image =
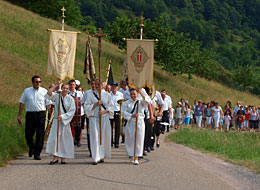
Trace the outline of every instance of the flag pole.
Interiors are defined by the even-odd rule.
[[[136,118],[135,136],[134,149],[134,160],[135,160],[137,156],[136,155],[137,138],[138,132],[137,133],[138,127],[138,115]],[[144,18],[145,17],[141,16],[141,20],[140,29],[141,27],[140,36],[140,40],[142,40],[143,34],[143,26],[144,28],[143,20]],[[138,114],[138,108],[139,102],[137,102],[136,114]]]
[[[106,85],[108,82],[110,69],[111,67],[111,61],[110,59],[108,66],[107,74],[106,79]]]
[[[62,92],[61,87],[61,81],[62,83],[61,79],[57,79],[60,81],[59,86],[59,91],[58,89],[59,97],[58,111],[58,115],[59,117],[61,113],[60,112],[60,108],[61,94],[61,90]],[[58,152],[59,140],[59,132],[60,122],[58,119],[57,126],[57,139],[56,148],[56,152]],[[63,6],[61,10],[62,12],[62,17],[61,15],[62,20],[62,24],[61,26],[63,32],[64,30],[64,21],[65,17],[64,13],[66,10]]]
[[[101,97],[102,84],[101,83],[101,43],[102,45],[101,38],[103,37],[107,37],[107,35],[106,34],[102,34],[102,30],[100,27],[99,30],[98,34],[93,35],[93,36],[98,38],[98,43],[99,59],[99,98],[100,102],[102,100]],[[100,145],[102,145],[102,118],[100,114],[99,115],[99,120],[100,136]],[[99,114],[101,111],[101,105],[99,105]]]

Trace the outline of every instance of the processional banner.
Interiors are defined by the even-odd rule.
[[[65,31],[59,30],[49,30],[50,32],[49,51],[47,67],[47,75],[53,75],[59,79],[72,78],[74,77],[74,68],[75,58],[76,48],[77,36],[78,32]]]
[[[143,40],[131,39],[127,39],[127,66],[128,80],[129,86],[134,86],[137,88],[141,88],[146,86],[151,88],[153,85],[153,75],[154,47],[154,40]]]

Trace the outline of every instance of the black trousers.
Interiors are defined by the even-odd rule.
[[[89,128],[89,118],[86,118],[86,122],[87,134],[87,139],[88,149],[90,152],[91,155],[90,141]]]
[[[34,151],[34,155],[39,156],[43,148],[44,140],[45,119],[45,111],[40,111],[42,112],[26,112],[26,119],[25,136],[27,144],[29,147],[30,151]],[[33,138],[33,137],[36,131],[36,143],[34,143]]]
[[[166,122],[169,123],[169,111],[163,111],[162,122]],[[165,125],[161,125],[161,131],[165,131]],[[169,124],[167,127],[167,131],[169,131]]]
[[[148,119],[143,120],[145,121],[145,134],[144,145],[144,149],[148,150],[146,149],[151,148],[151,139],[153,132],[152,124],[148,121],[150,120]]]
[[[154,123],[154,127],[152,128],[151,143],[151,147],[154,147],[155,141],[156,140],[155,136],[158,137],[159,137],[161,133],[161,128],[160,130],[161,126],[160,123],[162,121],[157,121],[157,119]]]
[[[119,111],[115,111],[114,114],[114,118],[112,119],[110,119],[111,127],[111,145],[113,145],[113,143],[117,146],[119,145],[120,131],[120,114],[119,116],[120,112]],[[113,125],[115,122],[115,136],[113,136]]]

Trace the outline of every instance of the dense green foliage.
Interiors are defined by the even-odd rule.
[[[171,134],[168,138],[173,141],[179,144],[183,144],[192,148],[200,150],[207,152],[213,153],[220,156],[225,159],[234,163],[239,164],[246,166],[255,171],[260,172],[260,156],[259,158],[260,150],[260,146],[259,142],[260,138],[260,135],[256,133],[242,133],[232,132],[228,133],[220,132],[216,132],[212,130],[198,129],[194,129],[186,128],[183,130],[179,130],[175,133]]]
[[[66,16],[67,23],[82,29],[86,29],[91,33],[95,33],[97,27],[105,28],[109,35],[109,40],[117,45],[121,48],[125,48],[125,44],[122,40],[123,37],[130,38],[132,29],[136,35],[139,31],[139,26],[140,20],[135,18],[142,15],[146,18],[144,31],[146,35],[145,38],[156,38],[160,40],[156,47],[156,61],[163,66],[163,68],[175,74],[179,74],[186,73],[190,75],[193,74],[218,81],[221,81],[228,85],[239,89],[248,90],[254,93],[260,93],[260,83],[259,76],[260,58],[260,14],[258,10],[260,9],[260,0],[154,0],[75,0],[61,1],[47,0],[34,2],[30,0],[11,0],[16,3],[50,18],[59,19],[60,12],[58,11],[62,5],[67,9]],[[247,69],[251,72],[246,73]]]

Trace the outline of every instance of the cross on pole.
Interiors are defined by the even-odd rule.
[[[140,18],[141,22],[140,26],[139,24],[141,32],[137,34],[140,35],[140,40],[142,40],[144,34],[143,33],[144,23],[143,25],[144,18],[142,15]]]
[[[101,100],[101,91],[102,87],[101,80],[101,38],[103,37],[107,37],[107,35],[106,34],[102,34],[102,30],[100,27],[99,29],[98,32],[99,30],[98,34],[94,34],[91,36],[99,38],[98,39],[98,43],[99,59],[99,90],[98,88],[99,92],[99,100]],[[99,115],[99,119],[100,135],[100,145],[102,145],[102,128],[101,123],[102,125],[101,119],[102,119],[101,115]],[[101,112],[101,105],[99,105],[99,112]]]
[[[62,31],[64,31],[64,19],[66,16],[64,14],[66,10],[63,6],[61,10],[62,12],[62,17],[61,15],[62,21]]]

